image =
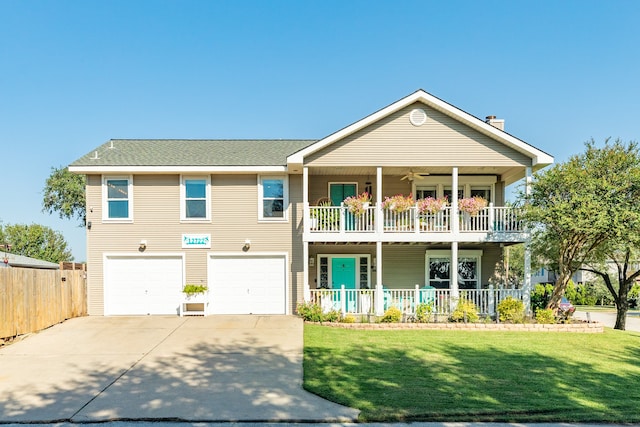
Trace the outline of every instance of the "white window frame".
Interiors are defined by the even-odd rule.
[[[458,250],[458,261],[461,259],[477,259],[477,282],[476,289],[482,289],[482,274],[481,270],[483,250]],[[449,260],[450,268],[451,270],[451,251],[449,250],[427,250],[425,256],[425,285],[430,285],[430,259],[444,258]],[[449,280],[449,289],[451,289],[451,277]],[[450,278],[451,276],[451,271],[450,269]]]
[[[133,223],[133,210],[134,206],[133,199],[133,175],[102,175],[102,221],[112,223]],[[127,196],[128,206],[128,216],[125,218],[109,218],[108,191],[107,182],[112,180],[127,180],[128,184],[128,192]]]
[[[288,222],[289,204],[289,190],[288,175],[258,175],[257,179],[258,195],[258,218],[259,222],[271,223],[276,222]],[[269,180],[272,179],[279,179],[283,181],[283,217],[280,218],[276,217],[264,217],[263,203],[264,199],[263,182],[265,180]]]
[[[180,218],[181,222],[211,222],[211,175],[181,175],[180,196]],[[186,215],[186,180],[206,180],[206,216],[203,218],[188,218]]]

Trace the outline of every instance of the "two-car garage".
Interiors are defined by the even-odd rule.
[[[104,259],[104,279],[105,315],[176,315],[183,296],[181,290],[186,281],[184,254],[146,254],[144,255],[107,255]],[[286,314],[287,269],[286,255],[282,254],[209,254],[207,260],[210,309],[210,314]]]

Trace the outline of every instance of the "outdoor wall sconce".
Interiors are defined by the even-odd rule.
[[[310,267],[314,267],[315,263],[315,258],[311,257],[310,257],[308,261],[309,268]]]
[[[246,252],[250,249],[251,245],[251,241],[248,239],[246,239],[244,243],[244,245],[242,249],[245,253]]]
[[[147,241],[145,240],[141,240],[139,244],[139,251],[142,252],[146,250],[147,245]]]
[[[377,258],[374,257],[372,260],[372,271],[376,271],[377,263]]]

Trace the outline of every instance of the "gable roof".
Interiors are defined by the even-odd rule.
[[[453,118],[458,121],[482,133],[531,158],[535,170],[553,163],[553,157],[548,154],[468,113],[420,89],[413,93],[342,129],[304,148],[288,157],[287,162],[290,166],[302,164],[305,157],[322,149],[390,115],[399,110],[417,102],[420,102]]]
[[[69,167],[71,171],[80,173],[99,172],[149,172],[182,171],[224,171],[257,169],[262,170],[286,170],[286,160],[289,155],[311,144],[317,140],[190,140],[168,139],[139,140],[134,139],[112,139],[72,163]]]

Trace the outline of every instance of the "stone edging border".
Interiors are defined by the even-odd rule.
[[[509,331],[532,332],[562,332],[585,333],[600,333],[604,332],[604,328],[602,324],[597,322],[588,323],[584,322],[579,323],[559,324],[512,324],[502,323],[498,324],[494,323],[435,323],[353,323],[307,322],[329,327],[348,329],[371,330],[456,330],[479,331]]]

